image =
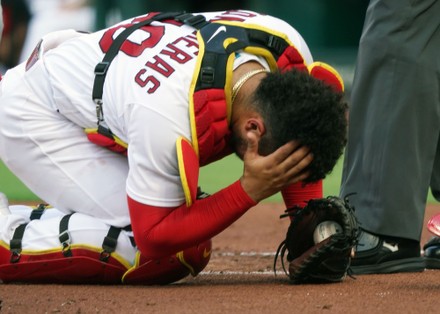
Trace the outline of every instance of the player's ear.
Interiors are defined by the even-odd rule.
[[[256,134],[259,139],[265,132],[265,126],[263,120],[260,118],[249,118],[246,122],[245,126],[246,132],[252,132]]]

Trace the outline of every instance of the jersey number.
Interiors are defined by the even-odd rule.
[[[154,26],[147,25],[138,29],[145,33],[143,39],[138,36],[140,38],[137,42],[126,39],[119,50],[129,56],[133,57],[137,57],[141,55],[145,49],[155,47],[159,42],[164,34],[164,26]],[[144,16],[136,18],[131,23],[127,24],[118,25],[114,27],[107,30],[104,34],[99,43],[102,52],[106,53],[109,49],[117,35],[125,29],[137,23],[145,20],[150,18],[153,14],[150,13]]]

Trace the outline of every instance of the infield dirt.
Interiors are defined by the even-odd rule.
[[[284,237],[288,224],[287,219],[278,219],[284,208],[279,204],[263,203],[252,209],[229,228],[213,239],[213,251],[211,260],[205,271],[195,278],[187,278],[175,284],[164,286],[114,286],[0,284],[0,313],[200,313],[381,313],[439,313],[440,287],[440,270],[426,270],[421,273],[382,275],[366,275],[353,278],[348,277],[340,284],[290,285],[279,264],[276,277],[273,272],[274,252]],[[428,205],[425,220],[440,212],[440,205]],[[426,242],[431,236],[424,228],[422,235],[422,243]]]

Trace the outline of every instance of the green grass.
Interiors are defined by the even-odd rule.
[[[242,173],[242,163],[236,156],[229,156],[214,164],[205,167],[201,169],[199,185],[201,185],[202,189],[209,193],[217,192],[219,188],[224,187],[232,183],[240,177]],[[323,189],[324,187],[324,196],[335,195],[339,195],[343,163],[343,157],[341,157],[333,170],[324,180]],[[278,193],[265,201],[282,201],[281,195]],[[437,202],[429,191],[428,199],[428,203],[435,203]]]
[[[203,190],[211,194],[229,185],[239,179],[242,173],[243,169],[242,163],[235,155],[231,155],[215,163],[201,169],[199,183]],[[38,200],[38,198],[22,183],[0,162],[0,191],[6,194],[11,200],[20,201],[29,201]],[[338,165],[332,173],[324,182],[324,189],[325,195],[337,195],[339,190],[341,167],[338,162]],[[267,200],[269,201],[281,201],[281,195],[277,194]]]
[[[212,194],[238,180],[241,175],[243,170],[242,163],[235,155],[231,155],[215,163],[201,169],[199,183],[203,190]],[[38,201],[39,199],[23,184],[0,162],[0,191],[6,194],[10,200],[17,201]],[[324,195],[339,195],[339,190],[341,178],[343,160],[341,158],[330,175],[324,180]],[[282,202],[281,195],[278,193],[265,201]],[[431,203],[436,202],[430,192],[427,201]]]
[[[38,200],[38,198],[5,167],[3,163],[0,162],[0,191],[6,194],[10,200],[15,201],[29,201]]]
[[[207,166],[201,169],[199,184],[203,190],[209,193],[214,193],[220,188],[228,185],[239,179],[243,171],[243,166],[241,161],[234,155],[225,158],[213,164]],[[342,159],[340,159],[331,174],[324,180],[324,196],[333,195],[338,195],[342,169]],[[281,194],[278,193],[265,201],[282,201]]]

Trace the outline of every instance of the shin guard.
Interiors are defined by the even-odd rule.
[[[0,217],[0,224],[2,228],[0,235],[0,281],[4,282],[82,284],[120,284],[124,273],[132,266],[136,255],[136,251],[129,228],[121,228],[110,226],[95,218],[78,213],[66,215],[55,209],[41,206],[36,209],[21,205],[11,207],[12,214]]]
[[[105,262],[100,259],[100,253],[82,249],[72,249],[72,256],[66,257],[60,251],[44,254],[40,253],[35,255],[29,254],[11,255],[11,251],[0,244],[0,279],[5,283],[15,282],[38,283],[82,284],[116,284],[121,283],[122,276],[128,268],[111,256]]]

